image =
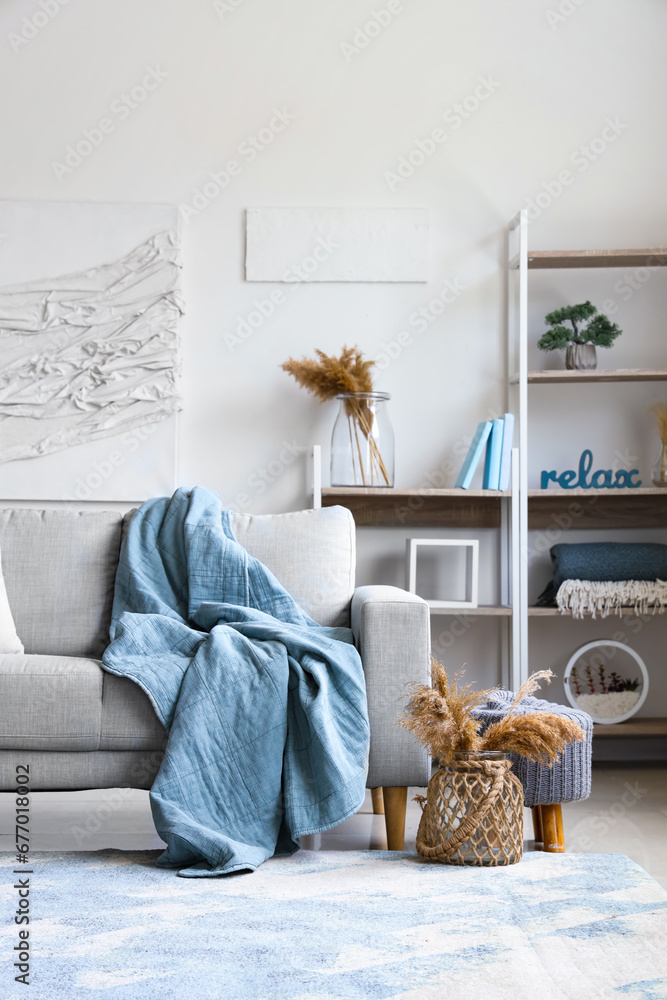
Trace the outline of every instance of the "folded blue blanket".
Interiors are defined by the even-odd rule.
[[[332,828],[357,811],[364,799],[369,739],[364,677],[350,629],[319,627],[298,606],[272,574],[234,539],[229,516],[214,493],[197,488],[145,503],[132,520],[118,566],[111,629],[112,642],[102,657],[105,670],[132,679],[146,692],[169,735],[165,756],[149,796],[156,828],[168,846],[157,862],[186,876],[220,875],[255,868],[271,855],[298,850],[298,837]]]
[[[667,580],[667,545],[656,543],[627,543],[601,542],[596,543],[558,544],[550,549],[554,573],[553,580],[539,597],[537,604],[541,606],[552,604],[562,583],[570,579],[607,582],[633,580]]]

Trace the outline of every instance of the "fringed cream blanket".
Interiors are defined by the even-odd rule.
[[[603,618],[611,614],[621,615],[624,609],[632,608],[636,614],[663,614],[667,603],[667,582],[662,580],[648,581],[627,580],[610,582],[604,582],[570,579],[564,581],[559,588],[556,599],[557,605],[562,614],[571,613],[574,618],[583,618],[588,611],[594,619],[598,615]]]

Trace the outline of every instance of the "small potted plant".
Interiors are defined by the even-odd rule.
[[[563,307],[546,314],[545,321],[551,328],[542,335],[537,345],[540,350],[547,351],[566,349],[566,369],[571,370],[595,369],[597,365],[596,347],[609,348],[622,331],[594,306],[589,300],[581,304]]]

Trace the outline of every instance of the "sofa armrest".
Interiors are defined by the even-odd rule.
[[[351,619],[353,634],[362,660],[366,683],[371,734],[368,787],[389,786],[426,786],[430,777],[430,756],[408,731],[396,724],[405,709],[409,683],[430,683],[430,621],[428,604],[418,596],[392,586],[365,586],[356,589],[352,598]]]

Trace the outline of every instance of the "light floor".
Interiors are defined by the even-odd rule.
[[[625,853],[640,865],[667,890],[667,766],[621,765],[596,765],[593,774],[593,789],[590,799],[563,806],[566,849],[571,852]],[[163,845],[153,826],[147,792],[128,788],[76,792],[34,793],[31,800],[31,844],[34,851],[42,850],[157,849]],[[302,846],[312,850],[351,850],[386,849],[384,817],[373,815],[369,792],[361,811],[340,826],[328,832],[303,839]],[[14,850],[14,796],[3,792],[0,796],[0,851]],[[409,789],[405,850],[414,850],[421,808],[411,797],[424,789]],[[525,851],[533,850],[531,816],[525,811]]]

